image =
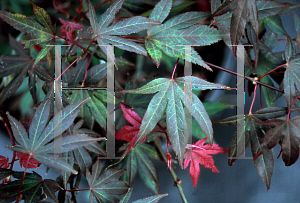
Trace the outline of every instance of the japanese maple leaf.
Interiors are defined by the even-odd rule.
[[[187,145],[186,148],[189,149],[185,154],[184,157],[185,158],[184,163],[184,168],[188,168],[187,167],[191,161],[190,170],[190,176],[192,177],[193,181],[194,188],[195,190],[197,184],[199,173],[200,175],[200,169],[199,164],[203,164],[205,168],[211,168],[213,172],[215,172],[219,173],[219,171],[214,164],[214,161],[211,155],[208,154],[228,153],[228,150],[222,148],[217,145],[219,144],[214,144],[214,142],[211,146],[210,144],[204,145],[207,139],[207,137],[196,142],[195,145]]]
[[[149,104],[146,112],[143,118],[137,138],[135,142],[135,145],[154,129],[156,125],[160,120],[165,111],[166,113],[167,131],[169,140],[175,153],[178,157],[180,167],[183,168],[183,163],[185,148],[188,141],[188,137],[185,134],[187,126],[183,104],[190,114],[195,118],[197,122],[209,139],[210,143],[212,143],[213,137],[213,133],[212,124],[203,104],[196,95],[190,92],[191,97],[185,94],[191,90],[186,89],[184,84],[190,84],[189,87],[205,89],[206,88],[213,89],[220,88],[225,88],[225,86],[208,82],[199,78],[191,76],[176,78],[177,79],[161,78],[155,79],[143,86],[139,88],[131,90],[123,90],[122,93],[145,94],[155,94]]]
[[[9,162],[9,158],[7,156],[7,158],[1,155],[0,156],[0,168],[8,168],[9,167],[9,163],[7,162]]]
[[[130,142],[128,151],[130,151],[133,147],[138,135],[142,121],[142,120],[138,114],[132,110],[130,109],[126,109],[124,105],[122,104],[120,104],[123,114],[125,118],[129,123],[133,125],[134,126],[131,126],[127,125],[122,127],[120,131],[119,131],[115,134],[115,138],[119,140],[124,140],[128,142]],[[141,144],[146,139],[146,135],[141,141]]]
[[[75,29],[79,29],[82,30],[85,28],[81,25],[73,22],[62,20],[60,17],[59,19],[60,21],[63,25],[60,30],[63,37],[65,37],[68,41],[68,43],[73,42],[73,41],[75,37]]]
[[[29,168],[35,168],[35,169],[39,168],[40,162],[36,160],[32,157],[31,156],[29,160],[27,164],[27,162],[29,155],[28,153],[23,153],[17,152],[16,154],[19,159],[20,166],[26,168],[24,167]]]

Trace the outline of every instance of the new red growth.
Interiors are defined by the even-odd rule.
[[[61,31],[61,35],[64,37],[68,40],[68,44],[71,44],[75,38],[75,31],[76,29],[80,29],[81,30],[85,28],[81,25],[73,22],[62,20],[60,17],[59,19],[60,21],[63,25],[60,30]]]
[[[7,158],[1,155],[0,156],[0,168],[8,168],[9,167],[9,163],[7,162],[9,162],[9,158],[7,156]]]
[[[193,180],[194,189],[195,189],[197,184],[198,178],[200,174],[200,168],[199,164],[201,164],[206,168],[210,168],[214,172],[220,173],[219,172],[219,171],[214,164],[214,160],[213,159],[212,154],[224,153],[228,153],[228,150],[222,148],[217,145],[219,144],[213,144],[212,146],[209,144],[204,145],[207,139],[207,137],[197,141],[194,146],[189,144],[185,147],[190,150],[185,153],[184,158],[185,158],[184,163],[185,170],[191,161],[190,169],[189,171],[191,176]]]
[[[26,167],[26,163],[28,159],[29,155],[28,153],[21,153],[17,152],[16,154],[19,159],[20,165],[22,167]],[[40,162],[39,162],[32,157],[29,160],[28,165],[27,163],[27,168],[35,168],[35,169],[39,168]]]
[[[127,126],[122,127],[120,131],[118,131],[115,135],[115,139],[120,140],[124,140],[128,142],[130,142],[128,151],[130,151],[133,147],[138,135],[142,120],[138,114],[132,110],[130,109],[126,109],[124,105],[122,104],[120,104],[123,114],[125,118],[129,123],[133,125],[134,126],[125,125]],[[146,135],[141,141],[141,144],[146,139]]]

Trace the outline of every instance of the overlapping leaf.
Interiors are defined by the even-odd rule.
[[[243,0],[237,1],[231,0],[227,0],[214,12],[213,16],[221,15],[233,10],[234,9],[233,13],[232,14],[230,26],[230,32],[231,44],[234,45],[238,45],[241,39],[245,32],[245,30],[246,22],[250,22],[254,30],[254,32],[256,37],[256,41],[257,41],[259,33],[258,11],[255,0]],[[233,48],[234,54],[236,50],[236,47]]]
[[[113,21],[116,14],[121,8],[124,0],[117,0],[100,16],[100,20],[98,22],[95,10],[91,3],[89,3],[89,9],[90,21],[94,34],[97,38],[98,45],[107,45],[111,44],[121,49],[140,54],[147,55],[146,50],[141,46],[129,40],[115,36],[118,35],[126,35],[139,32],[143,30],[147,29],[155,25],[159,24],[159,22],[144,17],[138,16],[133,17],[122,20],[110,26],[109,26]],[[104,52],[106,54],[105,46],[101,46],[101,48]]]
[[[55,203],[58,203],[55,193],[58,190],[52,187],[51,185],[58,187],[60,186],[54,181],[49,179],[47,179],[43,180],[41,176],[35,172],[31,173],[26,173],[26,175],[21,189],[21,193],[25,199],[25,202],[32,203],[37,202],[41,199],[42,191],[47,194],[48,197],[52,199]],[[13,197],[17,198],[18,192],[18,191],[23,174],[23,172],[16,172],[14,173],[13,174],[14,178],[19,179],[10,183],[0,186],[0,190],[3,192],[7,192],[9,195],[6,197]]]
[[[100,175],[101,171],[101,164],[100,160],[97,160],[95,164],[93,165],[92,169],[92,173],[91,175],[89,171],[87,171],[86,176],[90,189],[91,192],[89,198],[89,202],[94,203],[96,199],[98,203],[99,202],[115,202],[120,201],[120,200],[124,194],[125,195],[128,190],[129,187],[126,182],[116,180],[121,176],[124,171],[123,169],[113,168],[111,168],[105,171]]]
[[[259,20],[261,20],[265,18],[279,14],[279,15],[283,15],[291,13],[294,10],[298,8],[299,8],[300,4],[296,4],[289,2],[268,1],[256,1],[257,6],[258,10],[258,16]]]
[[[164,197],[168,196],[167,192],[166,194],[161,194],[152,196],[137,200],[136,200],[131,203],[155,203],[159,202],[160,199]],[[132,193],[132,188],[129,188],[127,193],[126,194],[120,202],[121,203],[128,203]]]
[[[287,34],[283,26],[281,18],[279,15],[274,15],[276,16],[272,16],[265,19],[263,21],[270,30],[275,33],[279,35],[287,35]]]
[[[222,33],[215,29],[207,26],[201,25],[192,25],[204,19],[209,16],[209,13],[203,12],[188,12],[174,17],[168,20],[161,25],[157,25],[152,28],[148,30],[148,34],[145,40],[145,44],[148,52],[158,68],[162,57],[162,52],[172,57],[180,58],[185,59],[185,49],[184,45],[197,46],[205,46],[219,41],[223,35]],[[159,19],[162,23],[171,8],[172,2],[171,0],[161,0],[153,10],[150,16],[154,16],[156,15],[161,16]],[[210,70],[211,70],[193,48],[190,56],[193,63],[200,65]],[[163,9],[161,5],[164,5]]]
[[[29,131],[29,136],[21,123],[7,113],[13,132],[14,136],[19,145],[11,146],[7,146],[11,149],[18,152],[29,153],[34,159],[51,168],[58,170],[71,172],[77,175],[77,171],[60,157],[53,156],[56,149],[63,153],[94,143],[103,139],[101,138],[93,138],[84,134],[78,134],[67,136],[63,136],[59,142],[55,144],[53,140],[67,129],[73,122],[83,105],[88,99],[84,100],[68,106],[58,113],[61,117],[56,116],[49,121],[48,126],[47,123],[50,113],[50,105],[49,100],[45,100],[38,108],[33,118]]]
[[[101,127],[105,128],[106,126],[107,109],[106,108],[105,103],[107,103],[107,90],[78,89],[78,90],[69,91],[69,101],[72,105],[74,103],[90,97],[92,99],[84,104],[78,115],[80,117],[85,119],[85,125],[89,127],[93,126],[94,122],[92,116],[94,116],[95,120]],[[97,84],[106,76],[107,72],[107,64],[99,64],[93,67],[88,70],[87,75],[86,72],[87,61],[85,57],[85,59],[80,60],[74,70],[68,70],[63,77],[63,82],[67,83],[69,87],[76,87],[82,84],[86,74],[86,79],[84,83],[87,87],[92,87]],[[113,95],[109,95],[109,100],[113,101]],[[63,70],[65,66],[63,63]]]
[[[299,153],[300,147],[299,143],[300,127],[299,129],[300,123],[300,116],[297,116],[291,119],[281,120],[282,119],[272,120],[264,123],[264,124],[269,126],[273,126],[273,128],[266,132],[266,133],[262,140],[261,139],[262,146],[266,146],[269,150],[273,148],[279,143],[280,143],[282,151],[282,158],[285,163],[286,166],[289,166],[295,163],[299,157]]]
[[[141,117],[143,117],[144,114],[147,107],[153,96],[154,95],[149,95],[131,94],[125,94],[125,96],[124,103],[125,103],[131,106],[136,113]],[[132,85],[129,81],[125,86],[125,90],[128,90],[133,89]],[[142,83],[137,87],[137,88],[141,87],[149,82],[150,81],[146,81]]]
[[[0,58],[0,77],[5,77],[10,75],[19,71],[18,75],[5,87],[3,89],[0,94],[0,104],[4,102],[4,101],[15,93],[21,85],[25,77],[27,72],[31,67],[33,63],[32,59],[31,59],[29,51],[23,49],[23,46],[12,37],[10,35],[10,45],[15,51],[17,55],[7,55],[9,56],[2,55]]]
[[[226,0],[212,15],[215,17],[225,15],[230,17],[230,26],[228,26],[230,31],[230,39],[231,44],[235,45],[239,44],[242,37],[244,35],[246,22],[250,22],[251,26],[253,27],[256,38],[256,42],[258,40],[259,30],[259,20],[261,20],[270,17],[270,18],[287,10],[290,12],[300,6],[299,4],[292,5],[292,6],[288,3],[283,3],[275,1],[267,1],[245,0]],[[214,1],[214,4],[221,3],[217,1]],[[278,26],[275,22],[272,27]],[[270,20],[265,20],[268,22],[271,24]]]
[[[295,4],[288,2],[284,2],[284,3],[276,1],[255,1],[258,12],[258,20],[261,20],[268,17],[273,16],[278,14],[283,15],[283,11],[289,13],[296,9],[296,8],[300,6],[299,4]],[[213,16],[217,16],[222,15],[236,8],[237,0],[226,0],[223,4],[216,9],[216,11],[211,11],[213,12]],[[214,0],[213,2],[215,2],[219,1],[219,5],[220,0]]]
[[[9,12],[5,11],[0,11],[0,18],[1,18],[6,22],[12,26],[19,31],[28,33],[23,39],[22,41],[26,43],[26,48],[31,48],[33,45],[38,44],[52,40],[54,38],[56,31],[56,29],[52,24],[51,20],[49,16],[44,9],[39,7],[32,1],[31,2],[31,3],[33,7],[34,14],[37,18],[38,22],[24,15],[16,13],[17,14],[13,14]]]
[[[283,83],[284,89],[284,94],[287,104],[288,108],[290,108],[294,100],[296,95],[298,95],[296,91],[297,89],[300,90],[300,54],[294,55],[296,56],[291,57],[289,61],[287,61],[286,66],[286,70],[284,76],[284,85]],[[299,105],[298,102],[295,104]]]
[[[127,158],[126,166],[128,185],[132,185],[135,178],[137,174],[139,174],[145,184],[156,194],[159,194],[159,183],[158,174],[155,166],[152,160],[152,158],[156,158],[157,160],[158,154],[156,150],[153,146],[143,143],[139,144],[128,153]],[[143,177],[149,177],[146,179],[142,178]],[[137,169],[139,168],[140,170]]]
[[[265,103],[266,101],[267,106],[274,106],[277,98],[275,97],[277,96],[276,91],[269,88],[263,87],[262,88],[262,89],[264,93]],[[274,68],[273,65],[274,64],[271,64],[267,61],[263,60],[259,60],[258,66],[255,69],[259,77],[266,73],[270,71]],[[273,87],[274,87],[274,84],[270,77],[271,76],[264,76],[260,81]]]
[[[183,105],[184,103],[188,110],[197,121],[205,133],[209,138],[210,143],[212,143],[213,135],[212,125],[203,105],[196,95],[192,94],[192,98],[186,98],[184,88],[185,79],[190,79],[192,86],[198,88],[208,88],[212,89],[217,88],[224,88],[225,86],[220,85],[207,82],[201,79],[190,76],[174,79],[160,78],[152,81],[142,87],[135,90],[124,90],[123,93],[148,94],[156,93],[152,99],[143,118],[139,133],[135,145],[139,143],[144,137],[152,131],[166,110],[166,117],[168,134],[172,147],[179,159],[180,164],[182,165],[184,150],[187,143],[187,137],[183,135],[186,128],[186,123]],[[192,105],[189,105],[185,102],[188,102]]]
[[[266,148],[260,144],[265,138],[263,138],[267,129],[267,128],[260,124],[263,121],[280,117],[287,115],[287,108],[281,107],[267,107],[269,108],[262,109],[250,115],[241,115],[230,117],[226,119],[217,122],[224,125],[229,125],[238,126],[243,129],[240,134],[235,133],[233,136],[229,146],[228,163],[231,167],[238,157],[245,153],[245,151],[251,144],[251,149],[253,157],[254,157],[259,153],[263,151],[263,155],[253,161],[258,173],[262,179],[266,186],[269,191],[273,168],[274,163],[273,158],[273,153],[270,147]],[[239,147],[243,144],[242,141],[243,139],[245,146]],[[239,151],[238,152],[238,148],[243,150]]]
[[[79,117],[84,118],[86,126],[90,127],[93,126],[93,121],[92,117],[93,115],[96,121],[100,126],[104,128],[106,127],[106,123],[107,111],[105,103],[107,102],[107,96],[106,98],[107,93],[106,90],[88,90],[81,89],[77,90],[72,90],[72,94],[70,96],[70,100],[68,101],[72,104],[74,103],[90,97],[92,99],[86,103],[80,111],[78,115]]]
[[[294,15],[294,21],[295,29],[297,33],[296,40],[296,44],[299,51],[300,49],[300,21],[299,17],[295,12]]]

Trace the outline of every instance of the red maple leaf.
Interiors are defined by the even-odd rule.
[[[142,121],[142,120],[138,114],[132,110],[130,109],[126,109],[124,105],[122,104],[120,104],[123,114],[125,118],[129,123],[133,125],[134,126],[128,126],[130,125],[123,126],[120,131],[118,131],[115,135],[115,139],[120,140],[124,140],[128,142],[130,142],[128,151],[130,151],[133,147],[138,135]],[[145,141],[146,137],[141,140],[141,143]]]
[[[39,168],[40,162],[39,162],[32,157],[30,157],[29,162],[28,159],[29,155],[28,153],[21,153],[17,152],[16,154],[19,159],[20,164],[21,168],[22,166],[26,167],[26,163],[27,165],[27,169],[28,168],[35,168],[35,169]],[[28,164],[27,163],[27,162],[28,160]]]
[[[187,167],[191,161],[190,169],[189,171],[191,176],[193,180],[194,189],[195,189],[197,184],[198,178],[200,174],[200,168],[199,164],[203,164],[205,168],[211,168],[213,172],[215,172],[219,173],[219,171],[214,164],[214,161],[211,155],[213,154],[224,153],[228,153],[228,150],[222,148],[217,145],[219,144],[215,144],[213,143],[212,147],[210,144],[204,145],[207,139],[207,137],[197,141],[194,146],[189,144],[185,147],[190,150],[185,153],[184,158],[185,158],[184,163],[184,168],[188,168]]]
[[[7,158],[1,155],[0,156],[0,168],[8,168],[9,167],[9,163],[7,162],[9,162],[9,158],[7,156]]]
[[[60,17],[59,19],[60,21],[63,25],[60,30],[63,37],[65,37],[68,41],[69,45],[74,40],[75,36],[75,29],[79,29],[81,30],[85,28],[81,25],[73,22],[62,20]]]

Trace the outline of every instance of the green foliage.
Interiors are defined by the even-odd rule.
[[[186,96],[183,88],[185,80],[190,80],[193,87],[210,88],[224,88],[225,86],[213,84],[195,77],[187,76],[183,78],[172,79],[162,78],[156,79],[136,90],[126,90],[122,92],[126,93],[149,94],[157,93],[151,100],[143,119],[135,145],[139,143],[147,134],[151,132],[159,121],[164,112],[166,111],[167,130],[172,147],[178,157],[181,167],[183,167],[182,163],[186,144],[187,144],[187,137],[184,132],[187,128],[182,102],[184,104],[190,113],[197,121],[205,133],[209,138],[210,142],[212,143],[213,134],[212,125],[203,105],[196,95],[192,93],[192,100]],[[191,106],[187,105],[187,101],[191,103]]]
[[[300,111],[300,65],[299,61],[300,43],[300,19],[294,12],[294,23],[297,36],[293,39],[284,27],[281,17],[299,8],[300,4],[267,0],[262,1],[250,0],[210,0],[211,12],[199,12],[194,9],[196,1],[179,1],[165,0],[155,1],[141,0],[137,1],[127,0],[103,1],[98,4],[93,1],[75,1],[62,10],[59,1],[53,2],[56,10],[43,8],[33,1],[29,0],[25,5],[29,6],[35,19],[22,14],[22,8],[16,4],[1,2],[1,8],[13,8],[21,13],[0,10],[0,18],[5,22],[3,32],[13,28],[18,31],[10,33],[0,33],[9,39],[10,50],[5,42],[5,50],[1,50],[0,63],[0,108],[7,112],[10,129],[3,114],[0,118],[11,137],[12,144],[8,148],[14,151],[13,161],[9,162],[7,158],[0,159],[0,179],[4,181],[0,186],[0,202],[7,202],[41,202],[45,194],[55,202],[76,202],[76,196],[83,190],[89,190],[89,202],[129,202],[135,177],[137,173],[154,195],[133,202],[157,202],[168,194],[160,194],[158,172],[153,160],[166,162],[183,201],[187,202],[180,184],[172,168],[177,162],[182,169],[187,150],[196,146],[188,142],[188,122],[191,122],[193,138],[199,140],[208,139],[210,144],[214,142],[212,120],[224,110],[233,106],[217,101],[203,102],[191,91],[210,89],[223,89],[228,87],[207,81],[203,78],[187,75],[183,78],[176,67],[184,64],[182,60],[174,64],[177,59],[191,59],[193,67],[203,68],[212,71],[211,67],[222,68],[205,62],[193,46],[205,47],[223,41],[237,57],[236,48],[231,46],[240,44],[253,45],[245,49],[245,74],[248,81],[248,94],[262,88],[261,109],[252,114],[252,106],[248,114],[232,116],[216,122],[228,126],[238,126],[243,131],[238,131],[233,135],[229,145],[228,162],[229,167],[250,147],[257,172],[269,190],[271,185],[274,163],[272,148],[279,144],[282,150],[282,158],[286,166],[294,164],[299,158],[299,135],[300,117],[291,113]],[[37,167],[41,164],[61,172],[61,176],[56,180],[44,179],[36,172],[26,173],[30,163]],[[119,140],[114,143],[119,160],[112,160],[105,156],[111,141],[109,135],[118,130]],[[57,75],[54,62],[56,54],[52,45],[71,45],[61,48],[62,76]],[[286,41],[285,49],[278,52],[272,52],[278,41]],[[16,160],[26,169],[24,173],[11,170]],[[113,74],[115,81],[113,93],[108,91],[107,82]],[[288,104],[284,107],[276,107],[276,102],[282,95]],[[60,80],[62,86],[61,97],[56,99],[53,91],[61,91],[55,84]],[[117,57],[109,56],[108,45],[116,47]],[[167,156],[163,151],[160,144],[161,139],[167,140]],[[81,181],[87,181],[90,188],[84,189],[78,188]],[[195,184],[200,170],[190,171]],[[108,119],[116,113],[114,126],[108,126]],[[16,119],[9,114],[19,115],[11,109],[22,111],[22,117]],[[179,161],[173,160],[168,147],[171,146]],[[26,111],[29,105],[22,102],[34,101],[31,111]],[[108,112],[107,105],[115,104],[114,111]],[[129,144],[123,144],[124,140],[134,143],[134,147],[129,149]],[[60,110],[55,102],[59,99],[63,102]],[[207,167],[213,168],[214,164],[206,160]],[[105,157],[103,161],[105,167],[101,168],[100,157]],[[18,156],[29,157],[16,159],[16,151]],[[57,19],[59,11],[64,14]],[[107,142],[100,142],[107,136]],[[186,116],[194,117],[190,121]],[[114,58],[113,64],[108,60]],[[236,75],[233,71],[224,70]],[[27,121],[25,126],[20,122]],[[125,106],[128,113],[123,112]],[[207,149],[212,145],[204,145]],[[127,120],[132,126],[126,125]],[[122,107],[122,113],[118,109]]]

